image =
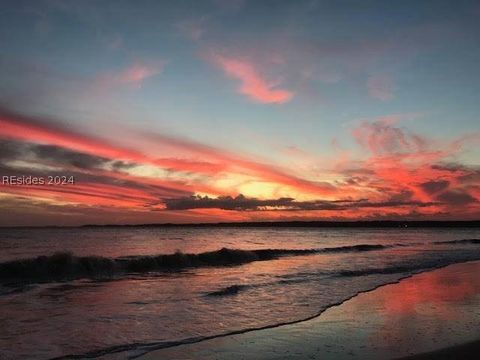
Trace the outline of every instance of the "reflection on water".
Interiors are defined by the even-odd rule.
[[[480,302],[480,280],[478,276],[480,265],[476,263],[453,267],[438,271],[425,273],[417,276],[414,281],[404,281],[390,288],[388,292],[382,291],[367,305],[377,307],[384,324],[378,331],[372,333],[371,342],[376,343],[381,341],[389,344],[393,348],[401,347],[402,341],[413,336],[414,346],[430,347],[432,343],[438,346],[444,345],[443,341],[453,338],[460,342],[464,342],[478,332],[480,324],[480,310],[478,306]],[[358,306],[368,306],[361,302]],[[471,339],[476,341],[476,336]]]
[[[110,258],[171,253],[178,249],[190,253],[200,253],[227,247],[237,249],[330,249],[329,251],[310,254],[290,254],[266,261],[254,261],[234,266],[227,262],[209,262],[205,266],[117,273],[112,277],[97,279],[93,277],[70,280],[45,277],[40,280],[28,272],[14,287],[10,278],[0,276],[0,322],[0,357],[19,359],[43,359],[69,354],[84,354],[90,352],[108,353],[135,346],[140,353],[150,346],[162,347],[168,342],[180,342],[301,320],[312,316],[331,306],[364,291],[399,279],[414,272],[462,261],[480,259],[480,244],[466,242],[437,244],[438,241],[480,238],[480,229],[439,230],[435,229],[360,229],[179,229],[84,229],[0,230],[0,263],[19,258],[50,254],[57,250],[68,250],[77,256],[94,255]],[[406,318],[398,315],[419,312],[431,307],[453,318],[451,306],[442,308],[440,287],[453,288],[455,294],[447,296],[468,298],[469,291],[478,290],[472,279],[444,277],[427,281],[421,285],[402,283],[403,288],[396,297],[365,304],[365,312],[376,307],[382,310],[375,316]],[[345,333],[366,332],[364,325],[344,329]],[[63,264],[62,272],[78,265],[74,256],[67,265]],[[387,337],[387,332],[367,333],[373,339]],[[26,269],[38,269],[34,266],[15,268],[14,274],[21,274]],[[39,270],[55,274],[58,268],[44,270],[42,263]],[[360,307],[352,310],[351,316],[364,310]],[[421,303],[422,297],[439,301]],[[391,332],[391,340],[400,336]]]
[[[374,229],[306,228],[204,228],[187,227],[165,228],[158,227],[131,228],[63,228],[11,229],[0,228],[0,262],[49,254],[56,252],[70,252],[79,256],[97,256],[112,257],[172,253],[178,250],[185,252],[194,253],[217,250],[223,247],[243,249],[284,248],[294,249],[315,248],[322,246],[338,246],[358,244],[386,244],[399,242],[406,244],[474,238],[480,238],[480,229],[404,229]]]
[[[408,314],[414,314],[418,311],[427,306],[430,312],[434,312],[436,317],[447,319],[450,316],[454,316],[452,304],[466,302],[477,296],[480,291],[480,279],[475,271],[477,266],[470,264],[464,266],[463,272],[457,271],[429,272],[418,276],[415,282],[402,282],[391,289],[389,295],[377,300],[383,302],[382,306],[385,308],[386,312],[385,316],[408,316]]]
[[[477,275],[480,271],[480,262],[453,265],[431,272],[419,274],[395,284],[384,286],[371,292],[363,293],[337,307],[332,307],[315,319],[291,325],[206,341],[191,345],[159,350],[145,354],[142,359],[167,358],[171,360],[189,359],[204,360],[215,358],[220,360],[253,359],[263,360],[284,359],[300,360],[309,359],[335,360],[350,359],[391,359],[430,351],[471,341],[478,340],[478,330],[480,326],[480,279]]]

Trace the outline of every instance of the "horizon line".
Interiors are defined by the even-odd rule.
[[[333,220],[316,220],[310,221],[306,220],[286,221],[257,221],[235,222],[214,222],[192,223],[155,223],[133,224],[95,224],[73,225],[28,225],[0,226],[0,229],[16,229],[20,228],[27,229],[50,228],[85,228],[108,227],[312,227],[335,227],[339,228],[343,227],[364,228],[387,227],[391,228],[396,227],[402,228],[413,227],[442,227],[446,228],[455,227],[480,227],[480,219],[476,220]]]

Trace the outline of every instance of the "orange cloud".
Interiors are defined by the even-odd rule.
[[[361,146],[370,151],[372,155],[361,163],[361,169],[368,169],[370,173],[363,185],[367,188],[376,189],[379,194],[386,194],[411,198],[419,201],[444,203],[436,210],[453,211],[464,214],[469,212],[473,214],[479,210],[478,200],[472,187],[461,179],[471,172],[465,169],[456,169],[452,170],[435,164],[452,161],[468,142],[477,141],[479,135],[475,133],[448,141],[437,141],[419,135],[402,128],[395,126],[395,120],[386,118],[372,122],[365,122],[353,130],[353,135]]]
[[[265,164],[247,159],[224,150],[185,140],[160,135],[142,134],[144,142],[149,140],[157,144],[162,143],[172,147],[176,147],[191,153],[194,159],[164,158],[158,158],[133,149],[123,147],[95,137],[82,135],[60,127],[42,124],[7,112],[0,112],[0,138],[9,138],[29,142],[50,144],[84,153],[103,157],[114,160],[125,160],[140,164],[147,164],[170,170],[214,176],[224,172],[249,174],[262,182],[270,182],[290,187],[306,193],[328,195],[336,193],[335,187],[327,183],[311,181],[297,177],[273,165]],[[210,159],[210,161],[202,160],[194,160],[200,157]],[[216,191],[209,194],[219,194]]]
[[[80,184],[59,186],[43,186],[39,185],[2,187],[2,193],[6,193],[27,196],[31,198],[48,199],[57,203],[82,204],[87,204],[90,206],[106,206],[122,208],[128,208],[134,210],[147,210],[144,203],[151,203],[158,202],[158,198],[147,192],[122,186],[116,186],[94,183],[84,183]]]
[[[121,159],[141,163],[154,165],[168,169],[173,169],[179,171],[188,171],[197,172],[205,174],[215,174],[223,169],[221,165],[200,161],[184,159],[166,158],[157,158],[146,155],[138,151],[111,144],[102,139],[86,136],[55,126],[49,126],[12,114],[0,111],[0,138],[7,138],[36,143],[43,143],[50,144],[78,151],[84,153],[118,160]]]
[[[269,183],[279,187],[286,186],[297,191],[316,194],[331,194],[336,192],[335,187],[327,183],[313,182],[291,175],[287,172],[272,165],[253,161],[227,151],[191,141],[159,135],[141,134],[143,144],[148,146],[149,142],[179,149],[191,157],[182,159],[170,158],[156,158],[152,151],[147,154],[132,148],[126,148],[92,136],[83,135],[47,121],[29,118],[3,111],[0,115],[0,139],[14,140],[19,148],[27,148],[30,155],[36,154],[34,149],[48,149],[48,154],[42,158],[30,158],[21,155],[15,159],[38,166],[39,175],[45,175],[41,169],[56,168],[66,173],[79,175],[83,184],[100,183],[103,193],[93,191],[95,187],[91,186],[80,191],[79,184],[59,190],[46,187],[26,188],[2,188],[2,193],[26,195],[33,199],[42,199],[49,198],[57,202],[61,200],[75,204],[80,203],[97,206],[108,206],[109,201],[112,206],[128,208],[150,208],[153,199],[160,204],[169,198],[188,196],[197,193],[209,194],[215,196],[237,194],[238,188],[220,189],[215,186],[215,177],[224,174],[246,174],[256,183]],[[141,191],[134,201],[121,197],[114,199],[105,199],[104,189],[114,183],[119,185],[113,189],[121,195],[132,191]],[[167,171],[151,176],[135,169],[148,164],[154,169]],[[94,166],[79,166],[68,160],[73,158],[78,163],[79,157]],[[120,167],[109,171],[112,162],[125,163]],[[36,175],[32,169],[26,175]],[[175,172],[179,172],[177,176],[171,177]],[[11,168],[15,174],[15,168]]]
[[[221,149],[191,141],[157,134],[142,134],[144,141],[150,141],[156,144],[163,144],[183,150],[201,157],[210,159],[213,162],[227,166],[226,171],[242,173],[258,177],[259,181],[270,182],[291,187],[300,191],[312,194],[321,195],[329,195],[336,194],[337,190],[333,185],[324,182],[307,180],[290,174],[285,170],[273,165],[250,160],[240,155],[230,153],[228,150]]]
[[[32,202],[50,200],[54,205],[78,208],[78,204],[100,208],[112,206],[123,211],[162,211],[177,200],[201,194],[203,200],[221,198],[223,202],[208,200],[210,209],[202,209],[197,202],[192,206],[170,206],[169,212],[207,215],[219,221],[230,221],[238,219],[264,220],[275,219],[284,220],[413,218],[418,216],[426,218],[475,218],[480,210],[479,170],[454,161],[456,156],[468,143],[478,140],[478,133],[442,142],[420,136],[396,125],[398,117],[384,118],[374,122],[364,122],[353,132],[359,144],[367,150],[367,156],[359,160],[341,159],[341,164],[306,178],[286,168],[247,156],[193,141],[164,135],[130,131],[131,137],[129,147],[88,135],[80,134],[66,127],[48,121],[19,116],[0,109],[0,139],[7,139],[0,143],[0,167],[3,175],[15,174],[47,175],[49,171],[60,171],[78,176],[80,180],[75,186],[62,188],[36,187],[1,187],[0,194],[21,199],[28,195]],[[255,200],[255,206],[224,205],[228,195],[236,198],[240,192]],[[168,154],[170,150],[182,158],[157,158],[155,154]]]
[[[212,57],[214,63],[222,68],[225,74],[232,78],[239,80],[241,84],[239,88],[239,92],[244,95],[257,102],[268,104],[271,103],[276,104],[280,104],[288,102],[293,98],[294,94],[292,91],[276,88],[277,84],[269,82],[264,78],[262,76],[252,63],[242,59],[238,59],[217,54],[213,54]]]

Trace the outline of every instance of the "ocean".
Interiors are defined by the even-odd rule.
[[[152,350],[198,341],[209,338],[301,321],[316,316],[326,309],[358,294],[422,271],[461,262],[480,259],[480,228],[365,228],[181,227],[120,227],[0,229],[0,346],[2,359],[38,359],[94,357],[134,357]]]

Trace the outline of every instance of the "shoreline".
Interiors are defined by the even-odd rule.
[[[338,302],[330,304],[316,313],[307,317],[286,322],[279,323],[253,328],[235,330],[227,333],[218,334],[199,338],[186,339],[163,343],[146,343],[142,344],[142,348],[131,347],[129,344],[116,346],[106,349],[102,349],[80,354],[73,354],[63,355],[54,359],[62,359],[82,357],[93,358],[106,358],[131,351],[140,353],[140,355],[136,355],[132,358],[137,358],[158,351],[173,349],[180,347],[200,344],[204,342],[214,341],[219,339],[245,335],[258,332],[272,330],[279,328],[298,325],[305,322],[314,321],[320,317],[326,312],[332,309],[339,307],[361,295],[370,293],[387,286],[398,284],[403,281],[419,275],[447,268],[451,266],[473,263],[480,263],[480,259],[467,261],[439,266],[435,268],[423,269],[395,280],[387,282],[359,292]]]
[[[290,358],[295,359],[314,359],[321,354],[321,358],[330,359],[329,354],[334,354],[331,359],[354,358],[442,359],[447,358],[450,353],[456,354],[480,346],[480,342],[475,331],[471,333],[467,330],[459,341],[458,334],[444,334],[442,339],[434,339],[433,344],[408,345],[408,341],[415,341],[396,334],[405,343],[401,352],[392,352],[387,358],[388,347],[381,344],[370,346],[375,355],[365,350],[370,347],[361,336],[362,332],[378,330],[379,324],[370,324],[367,319],[376,318],[388,308],[378,303],[379,299],[391,297],[392,290],[399,297],[398,291],[419,283],[426,285],[429,278],[446,277],[458,277],[467,288],[471,279],[472,269],[480,270],[480,261],[469,261],[409,275],[395,282],[383,285],[357,294],[352,297],[330,307],[312,317],[287,324],[224,335],[200,341],[162,349],[149,349],[146,353],[140,350],[134,355],[143,359],[154,359],[162,356],[173,359],[185,358],[185,353],[195,352],[197,359],[218,358],[240,359],[239,354],[251,355],[243,358],[270,359]],[[422,302],[438,302],[447,307],[450,300],[452,309],[456,306],[454,299],[449,299],[449,286],[442,287],[440,280],[440,288],[422,296],[418,306],[423,306]],[[353,327],[358,322],[366,322],[365,326],[356,327],[357,334],[350,328],[342,328],[346,313]],[[475,299],[480,305],[480,280],[475,285]],[[433,327],[443,326],[447,328],[453,324],[451,319],[442,323],[437,321]],[[337,343],[329,344],[325,343],[325,335],[337,337]],[[360,312],[351,310],[363,302],[369,305]],[[272,341],[263,341],[264,338],[277,339],[276,346],[272,347]],[[345,332],[351,334],[343,341],[338,341]],[[323,344],[325,352],[320,351],[318,339]],[[449,344],[445,349],[439,349],[438,342],[444,345]],[[418,321],[412,312],[410,320]],[[399,307],[405,299],[400,297]],[[377,301],[377,308],[370,306]],[[431,316],[436,314],[430,308]],[[477,316],[480,325],[480,311]],[[399,321],[393,317],[390,321]],[[422,331],[429,331],[427,326]],[[220,352],[224,357],[217,357]],[[420,334],[418,339],[424,340]],[[461,321],[456,325],[462,326]],[[348,349],[349,340],[351,350]],[[440,296],[440,300],[435,298]]]

